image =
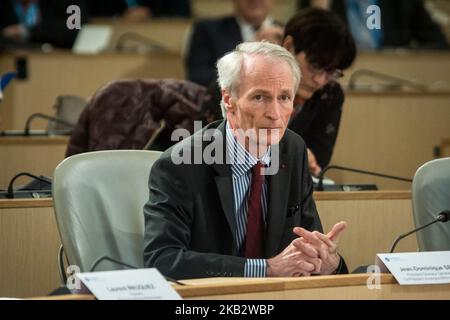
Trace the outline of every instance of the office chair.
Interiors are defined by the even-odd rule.
[[[450,210],[450,158],[441,158],[426,163],[419,168],[414,176],[412,188],[412,197],[415,227],[423,225],[431,221],[441,212],[445,210]],[[443,251],[450,250],[450,223],[437,223],[417,233],[417,238],[420,251]]]
[[[82,112],[87,105],[87,101],[83,97],[72,95],[61,95],[56,98],[55,106],[54,104],[55,113],[54,117],[69,123],[76,124]],[[62,132],[72,132],[74,126],[68,126],[54,121],[50,121],[47,128],[49,135],[53,135]]]
[[[116,150],[84,153],[67,158],[58,165],[54,173],[53,192],[55,213],[62,244],[69,264],[78,266],[81,272],[89,272],[95,260],[104,256],[135,267],[143,267],[143,243],[144,223],[143,208],[149,196],[148,185],[149,174],[153,164],[159,157],[162,152],[141,150]],[[120,264],[102,260],[94,271],[124,269]],[[64,265],[60,263],[60,275],[63,281],[65,274]]]

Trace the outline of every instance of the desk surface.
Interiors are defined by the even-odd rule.
[[[349,192],[314,192],[314,198],[316,201],[337,200],[367,200],[410,199],[411,197],[411,192],[407,190],[396,190],[392,191],[371,191]],[[0,199],[0,208],[25,208],[48,207],[53,207],[53,198],[47,198],[45,199]]]
[[[42,199],[0,199],[0,209],[15,208],[38,208],[53,207],[53,199],[51,198],[46,198]]]
[[[378,200],[401,199],[411,199],[411,190],[384,190],[382,191],[363,191],[341,192],[314,192],[313,196],[315,201],[322,200]]]
[[[399,286],[391,274],[379,274],[379,288],[368,288],[367,283],[373,284],[368,274],[355,274],[353,275],[325,276],[318,276],[303,278],[212,278],[186,280],[181,281],[187,285],[182,286],[174,284],[174,289],[185,299],[268,299],[272,300],[285,299],[450,299],[450,284],[438,285],[404,286]],[[65,296],[43,297],[33,298],[39,300],[94,300],[93,295],[63,295]]]
[[[35,175],[42,175],[52,177],[55,167],[64,159],[67,144],[69,140],[68,136],[34,136],[30,137],[0,137],[0,189],[6,189],[10,181],[17,173],[24,172],[28,172]],[[22,185],[29,182],[30,178],[19,178],[15,186]]]
[[[70,138],[71,137],[65,136],[31,136],[27,137],[23,136],[15,136],[17,137],[11,136],[0,136],[0,146],[13,145],[62,145],[66,146]]]

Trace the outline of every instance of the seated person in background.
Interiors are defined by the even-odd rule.
[[[0,3],[0,32],[4,42],[11,42],[12,48],[15,44],[21,44],[25,43],[36,44],[48,43],[57,47],[66,48],[71,48],[75,40],[78,30],[71,30],[67,28],[66,23],[69,16],[66,12],[67,8],[71,5],[78,5],[81,10],[81,19],[84,23],[87,19],[87,15],[85,9],[85,1],[78,0],[3,0]]]
[[[151,17],[166,17],[164,16],[190,17],[191,13],[190,0],[95,0],[97,1],[89,1],[90,15],[94,17],[108,17],[121,16],[125,19],[134,21],[147,19]]]
[[[194,25],[185,63],[187,78],[189,80],[205,86],[210,85],[216,78],[215,67],[216,61],[226,53],[232,51],[240,42],[266,40],[275,43],[280,43],[282,35],[282,27],[273,20],[270,16],[273,0],[263,0],[259,1],[247,0],[233,0],[234,10],[234,15],[220,18],[207,19],[198,22]]]
[[[289,20],[284,31],[283,46],[291,52],[295,57],[302,73],[302,80],[294,101],[294,111],[290,119],[288,127],[303,138],[308,148],[310,170],[313,175],[318,176],[322,169],[329,164],[332,155],[338,132],[344,99],[344,94],[342,88],[336,80],[342,76],[342,71],[348,68],[352,63],[356,55],[355,43],[349,31],[345,25],[337,16],[326,10],[311,8],[300,11]],[[212,99],[206,101],[204,109],[213,110],[213,104],[218,104],[221,98],[220,91],[216,84],[212,84],[208,90]],[[216,108],[215,117],[220,118],[221,116],[218,108]]]
[[[265,42],[242,43],[232,52],[220,59],[217,65],[223,100],[222,106],[227,120],[214,122],[190,137],[183,140],[165,152],[152,168],[149,181],[149,200],[144,207],[145,226],[144,243],[144,267],[156,267],[162,274],[178,279],[223,276],[245,277],[306,276],[313,274],[347,273],[347,267],[337,252],[338,238],[346,226],[345,222],[338,222],[327,235],[322,234],[322,227],[313,198],[313,186],[308,167],[306,147],[301,137],[286,128],[293,109],[293,100],[300,81],[300,74],[297,63],[290,53],[278,45]],[[206,154],[199,162],[190,164],[191,155]],[[206,157],[213,144],[217,147],[213,160]],[[188,161],[176,164],[181,149],[183,158],[188,157]],[[214,143],[209,137],[202,141],[202,134],[213,134]]]
[[[348,25],[356,41],[358,48],[369,50],[393,47],[403,47],[417,49],[448,49],[449,47],[444,35],[439,25],[433,21],[422,0],[309,0],[299,0],[299,6],[303,7],[311,5],[329,9],[340,16]],[[366,12],[368,5],[379,5],[381,14],[381,29],[369,30],[366,25],[366,21],[369,16]]]

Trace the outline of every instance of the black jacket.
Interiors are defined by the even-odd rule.
[[[177,279],[210,277],[215,276],[243,277],[246,258],[238,256],[235,237],[236,225],[234,210],[231,164],[185,164],[175,165],[171,159],[171,152],[176,147],[184,146],[192,155],[196,150],[201,152],[210,142],[194,143],[194,137],[202,134],[205,130],[217,128],[225,147],[225,121],[217,121],[166,151],[152,167],[149,183],[150,198],[144,208],[145,225],[144,244],[144,267],[155,267],[163,274]],[[301,226],[309,230],[323,231],[313,198],[313,186],[309,171],[305,145],[302,139],[288,129],[280,142],[280,168],[277,174],[268,177],[269,188],[267,220],[265,231],[264,257],[270,258],[280,253],[297,236],[292,232],[293,226]],[[339,271],[343,273],[348,272],[343,262]]]
[[[307,146],[314,154],[319,165],[323,168],[329,164],[332,156],[340,124],[341,117],[344,100],[344,94],[340,85],[335,82],[330,82],[321,89],[314,93],[315,94],[300,107],[300,112],[295,114],[288,126],[292,130],[301,136],[305,141]]]
[[[202,85],[207,86],[216,78],[216,61],[226,53],[232,51],[238,44],[242,42],[242,37],[240,29],[235,17],[229,16],[221,18],[201,20],[194,25],[188,50],[185,63],[186,69],[187,79]]]

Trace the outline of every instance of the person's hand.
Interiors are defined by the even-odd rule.
[[[150,10],[146,7],[140,6],[136,6],[138,7],[134,7],[130,8],[124,13],[123,18],[130,21],[141,21],[150,18],[151,14]]]
[[[271,27],[263,28],[258,31],[255,35],[255,39],[256,41],[260,41],[264,40],[272,43],[281,45],[282,44],[283,32],[283,28],[279,26],[273,26]]]
[[[315,248],[311,244],[304,242],[299,238],[292,241],[281,253],[271,259],[267,259],[267,268],[266,275],[269,277],[290,277],[309,276],[313,273],[319,273],[321,269],[322,263],[319,258],[319,254]]]
[[[26,32],[26,30],[24,26],[20,24],[15,24],[5,27],[2,31],[2,35],[7,38],[17,39],[21,39],[25,38]]]
[[[298,243],[308,244],[316,250],[321,261],[321,268],[318,274],[331,274],[336,271],[340,261],[340,257],[337,252],[338,244],[341,233],[347,228],[347,223],[343,221],[335,224],[329,233],[325,235],[317,231],[312,232],[300,227],[293,228],[294,233],[300,237],[294,245],[297,245],[297,249],[304,248],[304,246],[298,246]],[[310,250],[302,252],[310,258],[318,258],[315,254],[311,255],[309,254],[313,251]]]
[[[318,164],[315,156],[313,152],[308,148],[307,147],[308,159],[308,163],[311,174],[316,177],[319,176],[320,173],[322,169]]]

